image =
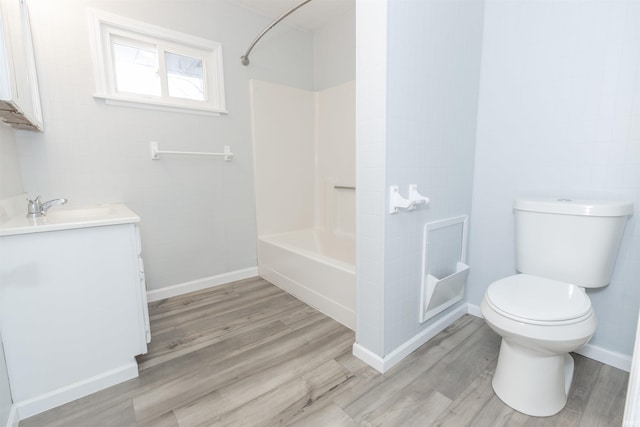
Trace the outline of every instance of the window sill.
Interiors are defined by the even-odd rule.
[[[163,103],[158,103],[154,101],[148,101],[141,99],[132,99],[121,97],[115,97],[107,95],[98,94],[94,94],[94,98],[99,99],[103,99],[107,105],[112,105],[121,106],[144,109],[192,114],[211,116],[218,116],[229,113],[225,110],[219,110],[208,107],[202,107],[179,104]]]

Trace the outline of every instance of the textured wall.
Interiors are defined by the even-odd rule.
[[[0,199],[17,195],[24,192],[22,182],[21,172],[16,140],[16,132],[25,132],[23,131],[17,131],[5,125],[0,124]]]
[[[357,76],[357,169],[358,297],[358,343],[379,356],[385,356],[429,325],[419,323],[419,301],[422,271],[422,232],[425,222],[470,213],[474,154],[475,128],[482,33],[483,6],[481,1],[418,1],[388,2],[380,1],[357,5],[357,37],[359,50]],[[430,205],[392,215],[388,215],[387,196],[389,185],[398,185],[406,197],[408,184],[417,184],[420,192],[431,199]]]
[[[479,1],[421,1],[389,2],[388,81],[386,171],[386,188],[397,184],[406,197],[408,184],[417,184],[419,192],[431,199],[430,204],[410,212],[402,211],[397,214],[386,216],[385,303],[385,355],[423,330],[430,323],[420,324],[418,319],[422,270],[422,244],[424,223],[470,213],[472,195],[475,133],[483,17],[483,3]],[[458,240],[451,245],[460,245]]]
[[[353,80],[355,76],[356,51],[355,46],[355,8],[314,33],[315,80],[316,90],[323,90]]]
[[[385,180],[387,81],[387,0],[357,2],[356,7],[356,91],[356,232],[357,250],[356,259],[357,281],[356,322],[356,342],[377,355],[383,355],[385,250],[384,244],[385,228]]]
[[[633,1],[602,2],[502,1],[487,0],[486,5],[471,228],[470,259],[472,266],[468,286],[469,302],[478,306],[488,285],[494,280],[515,273],[512,202],[516,196],[525,195],[590,199],[621,199],[634,201],[636,213],[628,223],[612,281],[608,287],[588,291],[598,318],[598,329],[591,343],[608,350],[628,354],[632,353],[639,298],[638,281],[640,274],[640,109],[640,3]]]
[[[313,34],[280,25],[255,47],[249,67],[241,66],[239,58],[256,34],[271,21],[225,1],[122,1],[32,0],[30,4],[34,40],[46,131],[42,134],[17,134],[26,192],[42,194],[43,198],[66,197],[74,204],[124,202],[141,216],[142,241],[148,288],[155,289],[255,266],[255,212],[249,90],[249,78],[258,78],[310,90],[314,88],[313,53]],[[221,42],[223,47],[225,83],[228,115],[213,117],[112,106],[93,98],[94,84],[86,7],[93,7],[146,22]],[[221,151],[224,145],[230,145],[235,154],[233,161],[226,163],[220,159],[200,157],[166,157],[154,162],[149,157],[149,141],[158,141],[162,150]]]

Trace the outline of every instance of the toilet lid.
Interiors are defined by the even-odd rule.
[[[497,309],[509,315],[522,319],[551,322],[556,321],[563,321],[580,318],[588,314],[591,310],[591,301],[582,289],[574,285],[540,277],[523,274],[518,274],[497,281],[490,285],[486,293],[487,300]]]

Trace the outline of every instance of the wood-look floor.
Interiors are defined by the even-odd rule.
[[[254,278],[200,292],[150,303],[152,338],[148,354],[139,358],[140,374],[137,378],[20,422],[20,427],[127,426],[177,427],[210,426],[492,426],[621,426],[627,379],[627,373],[575,354],[576,374],[568,404],[558,415],[546,418],[528,417],[507,407],[492,393],[491,380],[495,368],[500,340],[481,319],[465,316],[417,350],[383,376],[351,355],[353,332],[263,280]]]

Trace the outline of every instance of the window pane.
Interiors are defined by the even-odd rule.
[[[165,59],[167,71],[168,86],[169,96],[197,100],[205,100],[204,88],[203,69],[202,59],[194,58],[169,52],[165,52]]]
[[[152,47],[144,48],[122,44],[121,42],[113,42],[113,54],[115,66],[116,84],[116,88],[117,92],[125,92],[146,95],[161,96],[161,85],[160,78],[157,73],[158,67],[158,63],[156,51]]]

